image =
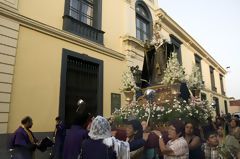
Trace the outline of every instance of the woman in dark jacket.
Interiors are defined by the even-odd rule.
[[[132,120],[128,121],[127,126],[126,133],[127,139],[125,140],[129,142],[133,142],[135,141],[143,138],[143,129],[141,124],[140,121],[136,120]],[[130,154],[130,158],[133,159],[138,159],[143,158],[143,151],[144,147],[143,146],[141,147],[140,148],[136,150],[131,152]]]
[[[201,151],[201,141],[199,136],[196,136],[194,131],[195,129],[193,124],[189,122],[185,124],[184,135],[184,137],[188,144],[189,148],[189,159],[202,159],[202,155],[203,153]]]
[[[104,117],[98,116],[93,120],[90,130],[89,134],[88,134],[90,138],[86,140],[83,141],[82,146],[81,152],[79,156],[79,158],[86,159],[115,159],[118,157],[124,159],[129,159],[130,148],[128,143],[126,142],[120,141],[111,136],[111,128],[109,122]]]

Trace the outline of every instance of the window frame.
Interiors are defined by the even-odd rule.
[[[102,0],[92,0],[93,4],[93,14],[92,25],[89,25],[83,22],[82,22],[80,18],[77,19],[72,16],[70,12],[72,6],[71,5],[71,0],[65,0],[65,6],[63,20],[63,30],[70,32],[79,36],[103,45],[103,37],[104,31],[101,30],[102,24]],[[79,4],[80,6],[80,1],[84,1],[84,2],[88,3],[89,0],[79,0]],[[78,9],[79,13],[81,12],[80,8]]]
[[[209,66],[210,71],[210,75],[211,85],[212,91],[218,92],[217,91],[217,89],[215,83],[214,70],[215,69],[211,66]]]
[[[75,19],[84,23],[88,25],[93,26],[93,5],[94,7],[93,1],[91,2],[88,0],[70,0],[69,13],[69,15]],[[85,4],[89,6],[90,6],[90,7],[92,10],[92,15],[87,15],[87,14],[83,12],[83,4]],[[91,21],[90,24],[87,23],[82,20],[82,17],[85,17]],[[78,1],[77,9],[72,6],[73,1]],[[74,11],[76,15],[77,14],[76,18],[73,13]]]
[[[219,98],[215,97],[213,97],[213,101],[215,102],[214,106],[216,110],[216,114],[219,116],[220,115],[220,111]]]
[[[205,93],[201,93],[201,100],[207,100],[207,95]]]
[[[223,75],[221,74],[219,74],[220,81],[221,91],[222,95],[225,95],[225,93],[223,81]]]
[[[182,60],[181,47],[182,41],[179,40],[175,35],[171,34],[170,33],[170,38],[172,43],[173,49],[172,51],[175,51],[177,54],[177,56],[179,64],[182,64]]]
[[[202,74],[201,61],[202,59],[199,55],[195,54],[194,53],[195,59],[195,63],[197,67],[198,65],[200,72],[202,82],[203,80]]]
[[[149,40],[149,42],[152,38],[153,34],[153,22],[151,13],[148,7],[145,3],[146,2],[144,2],[140,0],[139,0],[137,1],[136,1],[135,5],[136,23],[135,28],[136,26],[136,38],[144,42],[146,42],[143,40]],[[139,29],[137,26],[137,19],[143,23],[147,24],[146,25],[146,32],[143,32],[143,31],[141,27]],[[143,9],[145,11],[146,15],[147,16],[142,15],[137,9],[137,7],[139,7]],[[138,36],[137,31],[139,30],[140,32],[140,38],[138,38]],[[146,35],[146,39],[144,39],[144,34]]]
[[[226,115],[228,112],[228,104],[227,100],[224,100],[225,113]]]

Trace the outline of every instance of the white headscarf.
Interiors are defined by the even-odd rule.
[[[116,137],[111,137],[111,128],[109,123],[105,118],[101,116],[97,116],[93,121],[91,126],[89,134],[88,134],[90,138],[94,140],[103,139],[103,143],[109,147],[113,147],[113,148],[116,153],[118,159],[130,159],[130,152],[129,143],[127,142],[120,141],[116,139],[114,138]]]
[[[90,138],[94,140],[103,139],[110,137],[111,137],[111,128],[109,123],[105,118],[101,116],[97,116],[93,121],[91,125],[90,131],[89,134],[88,134]]]

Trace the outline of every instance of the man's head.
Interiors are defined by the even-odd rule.
[[[238,115],[234,115],[234,119],[238,121],[239,121],[239,116]]]
[[[73,125],[78,125],[84,128],[86,128],[88,124],[91,120],[90,117],[91,115],[90,114],[86,112],[83,112],[79,113],[81,112],[76,112],[73,123]]]
[[[31,128],[33,124],[32,119],[31,117],[27,116],[26,117],[22,119],[21,123],[23,124],[26,129],[27,129]]]
[[[61,119],[59,116],[55,118],[56,122],[56,124],[60,124],[62,120]]]
[[[211,147],[217,147],[219,143],[216,132],[214,131],[209,131],[211,132],[207,132],[206,135],[206,140],[207,144]]]

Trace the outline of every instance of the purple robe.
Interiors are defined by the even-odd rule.
[[[52,147],[52,150],[50,159],[53,159],[54,157],[60,159],[62,159],[62,155],[63,149],[64,141],[66,134],[66,129],[64,124],[63,122],[60,124],[56,125],[56,134],[54,134],[55,139],[55,143]]]
[[[88,131],[84,129],[80,126],[76,125],[72,125],[71,129],[67,132],[64,143],[63,154],[63,159],[77,159],[78,155],[80,154],[81,146],[83,140],[89,138],[88,135]]]
[[[26,131],[25,131],[23,127],[20,126],[11,136],[10,138],[9,147],[10,149],[14,149],[14,159],[32,159],[33,157],[33,152],[35,151],[36,147],[36,145],[31,143],[31,142]],[[29,130],[33,137],[36,144],[37,140],[34,136],[32,132]]]

